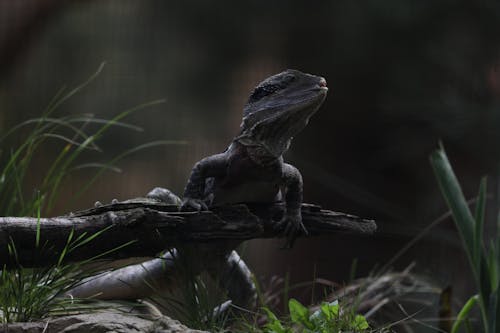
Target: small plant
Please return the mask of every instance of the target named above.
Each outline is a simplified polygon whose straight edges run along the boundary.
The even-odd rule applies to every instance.
[[[483,229],[485,218],[486,196],[486,178],[481,179],[475,213],[472,213],[443,148],[441,147],[430,156],[432,165],[442,193],[452,213],[453,219],[458,230],[470,264],[477,287],[479,292],[470,298],[465,304],[458,315],[451,332],[456,333],[462,323],[466,320],[471,309],[477,304],[480,309],[484,333],[496,333],[500,332],[500,310],[499,302],[500,296],[499,280],[500,276],[500,239],[499,235],[500,213],[497,217],[497,230],[488,248],[484,244]]]
[[[291,326],[285,326],[268,308],[263,308],[267,315],[268,321],[264,328],[264,333],[290,333],[297,332],[292,326],[299,326],[299,332],[310,333],[328,333],[357,332],[362,333],[367,332],[370,328],[364,316],[357,314],[351,309],[341,309],[338,301],[328,303],[324,301],[318,310],[311,314],[308,308],[303,305],[295,299],[290,299],[288,303],[291,322]]]
[[[0,323],[24,322],[43,318],[54,313],[66,313],[71,310],[80,311],[90,306],[83,303],[88,301],[63,297],[59,297],[77,285],[83,279],[92,273],[88,272],[83,272],[82,267],[95,261],[99,256],[76,263],[65,263],[65,257],[77,248],[93,240],[110,228],[106,228],[91,235],[84,233],[77,237],[71,232],[56,264],[51,266],[26,269],[18,265],[13,268],[8,268],[4,265],[0,273]],[[8,247],[9,254],[17,261],[17,252],[14,244],[10,243]],[[36,245],[37,250],[43,255],[44,246]],[[117,250],[130,244],[129,242],[111,251]],[[89,309],[96,310],[96,304]],[[38,231],[36,239],[41,239]]]
[[[192,263],[187,260],[183,257],[178,255],[177,250],[169,250],[167,253],[174,264],[177,273],[172,274],[173,283],[176,287],[171,289],[168,293],[158,288],[154,282],[145,280],[145,282],[153,292],[154,296],[150,299],[167,315],[178,320],[182,323],[193,329],[213,331],[219,331],[226,325],[226,321],[231,312],[230,305],[227,301],[226,291],[220,288],[218,277],[212,278],[206,273],[199,274],[199,272],[193,270]]]

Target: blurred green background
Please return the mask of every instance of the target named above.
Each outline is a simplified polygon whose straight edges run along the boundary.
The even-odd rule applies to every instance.
[[[189,143],[152,149],[135,154],[120,162],[121,173],[107,173],[79,202],[70,207],[63,199],[56,208],[56,214],[92,206],[95,200],[125,199],[143,195],[154,186],[163,186],[181,194],[193,164],[201,158],[224,150],[238,130],[243,106],[253,86],[266,77],[290,67],[326,77],[330,90],[326,102],[304,131],[296,137],[285,159],[300,168],[305,182],[304,200],[331,209],[376,219],[380,230],[375,237],[344,235],[299,241],[292,251],[279,251],[280,241],[250,241],[244,253],[258,276],[290,273],[292,283],[319,276],[340,282],[347,279],[353,258],[358,258],[358,276],[367,275],[376,264],[384,264],[422,229],[446,211],[427,157],[442,139],[468,198],[475,195],[481,174],[489,174],[495,186],[500,154],[500,5],[492,1],[411,0],[253,1],[221,1],[101,0],[97,1],[29,0],[0,0],[0,132],[26,119],[39,116],[61,86],[74,86],[86,80],[104,60],[107,66],[93,83],[62,106],[58,113],[92,113],[106,119],[134,105],[165,97],[166,103],[134,113],[127,121],[143,128],[143,133],[114,128],[99,143],[105,152],[89,154],[86,161],[106,161],[123,150],[153,140],[183,140]],[[443,286],[451,285],[459,299],[469,295],[469,275],[464,256],[451,220],[440,224],[393,266],[400,269],[416,260],[418,270]],[[67,199],[88,180],[92,171],[74,172],[62,193]],[[32,171],[33,187],[62,144],[54,140],[54,148],[36,159],[40,168]]]

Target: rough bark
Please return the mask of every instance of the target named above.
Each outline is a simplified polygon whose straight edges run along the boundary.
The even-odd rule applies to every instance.
[[[151,257],[166,249],[191,242],[196,243],[219,242],[223,240],[241,241],[256,238],[264,238],[281,237],[280,230],[274,229],[283,214],[283,206],[279,203],[247,206],[243,204],[214,207],[209,211],[195,212],[178,212],[177,206],[158,203],[140,202],[121,202],[94,208],[65,216],[49,218],[6,217],[0,218],[0,264],[13,265],[14,261],[7,248],[8,244],[14,244],[17,252],[17,262],[26,267],[52,264],[56,262],[71,233],[74,240],[85,232],[87,237],[105,228],[109,228],[93,240],[67,254],[66,260],[79,260],[91,258],[129,242],[133,243],[114,251],[108,253],[102,258],[113,259],[136,257]],[[303,222],[310,236],[344,232],[371,234],[376,230],[376,222],[347,214],[324,210],[315,205],[303,204],[302,209]],[[39,248],[35,247],[38,228],[40,232]]]

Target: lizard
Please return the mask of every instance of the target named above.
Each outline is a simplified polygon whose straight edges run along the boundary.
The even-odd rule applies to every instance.
[[[243,203],[271,203],[284,200],[284,215],[275,228],[282,230],[287,239],[285,247],[291,247],[297,234],[307,232],[302,222],[301,212],[302,196],[302,176],[296,167],[284,162],[283,155],[288,149],[294,136],[306,127],[311,117],[319,108],[325,99],[328,91],[325,78],[319,76],[303,73],[297,70],[289,69],[265,79],[255,87],[243,109],[243,117],[239,133],[224,152],[204,158],[195,164],[185,188],[182,200],[166,188],[156,187],[146,195],[146,199],[179,206],[179,211],[202,211],[216,205]],[[250,308],[256,305],[256,287],[250,270],[234,249],[241,240],[196,244],[188,244],[165,253],[159,258],[113,271],[104,273],[73,289],[71,295],[81,297],[99,294],[102,299],[130,298],[141,298],[152,292],[149,284],[145,286],[144,281],[157,281],[165,287],[170,283],[164,276],[173,276],[182,270],[182,262],[195,274],[206,271],[226,290],[233,304]],[[219,313],[225,311],[229,303],[225,302],[225,307],[216,308]]]
[[[285,201],[285,210],[282,219],[277,224],[287,238],[286,247],[291,247],[297,234],[308,232],[302,223],[301,212],[303,185],[301,173],[292,165],[284,162],[283,155],[289,148],[293,137],[306,127],[311,117],[319,108],[325,99],[328,91],[326,80],[322,77],[301,72],[297,70],[289,69],[267,78],[256,86],[243,109],[243,117],[239,133],[224,152],[204,158],[195,164],[185,188],[181,210],[207,210],[209,206],[233,203],[268,202]]]

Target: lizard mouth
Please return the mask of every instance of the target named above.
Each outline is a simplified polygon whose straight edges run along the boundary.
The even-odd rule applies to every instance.
[[[324,91],[328,91],[327,83],[325,79],[323,78],[322,77],[318,83],[318,88],[315,89],[317,90]]]

